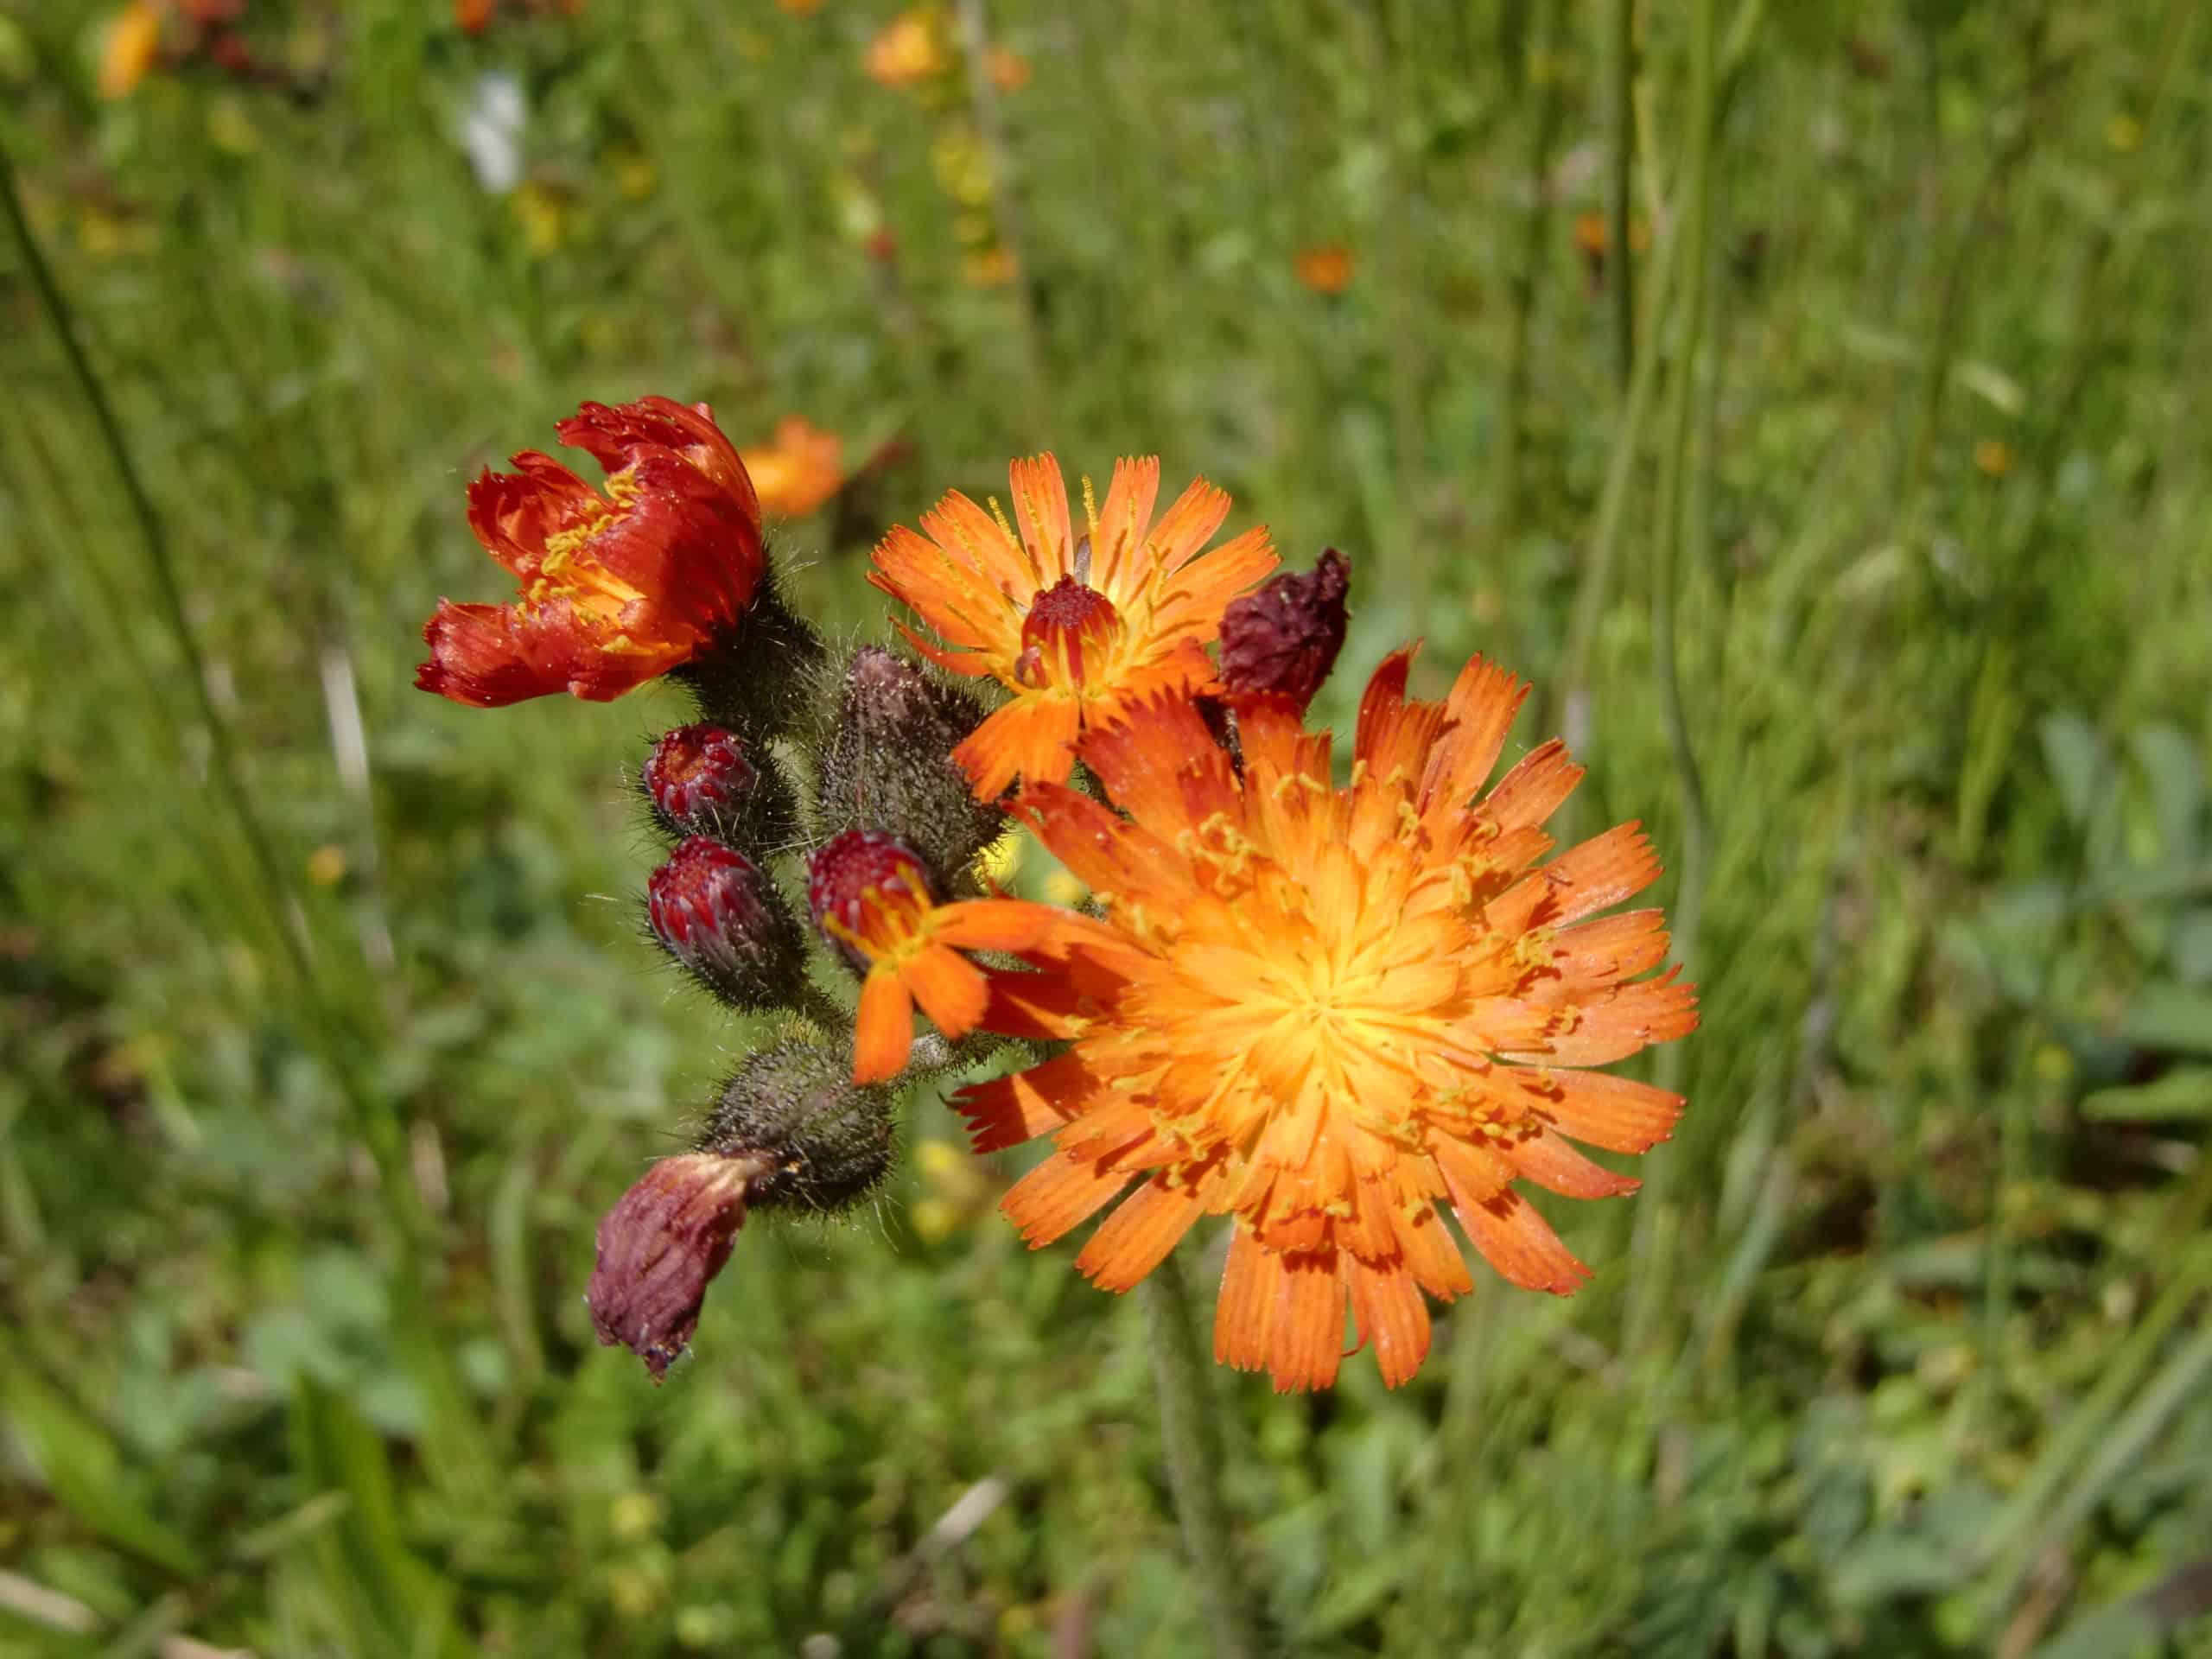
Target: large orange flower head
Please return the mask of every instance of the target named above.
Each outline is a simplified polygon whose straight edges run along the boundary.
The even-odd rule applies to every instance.
[[[484,473],[468,489],[468,522],[481,544],[519,582],[522,595],[515,605],[456,604],[442,600],[424,631],[432,658],[418,670],[417,686],[464,703],[491,708],[564,690],[586,699],[607,701],[691,660],[730,636],[760,588],[766,569],[759,501],[742,461],[707,409],[656,397],[618,407],[589,403],[556,427],[563,443],[588,452],[608,473],[604,493],[543,453],[528,450],[512,456],[515,474]]]
[[[1539,865],[1554,843],[1540,827],[1581,775],[1556,741],[1533,750],[1479,799],[1526,689],[1478,658],[1441,703],[1407,700],[1407,652],[1387,660],[1365,692],[1348,785],[1333,782],[1328,734],[1306,735],[1286,703],[1262,698],[1238,709],[1241,773],[1187,701],[1154,696],[1080,750],[1122,812],[1054,783],[1025,790],[1021,808],[1050,849],[1094,890],[1104,918],[1071,917],[1024,958],[1046,972],[1001,972],[983,1025],[1010,1034],[1072,1039],[1071,1047],[1030,1071],[965,1090],[961,1103],[982,1151],[1053,1133],[1058,1150],[1012,1189],[1003,1206],[1035,1248],[1122,1198],[1079,1255],[1077,1266],[1103,1288],[1126,1290],[1154,1268],[1203,1214],[1235,1217],[1215,1326],[1217,1357],[1240,1369],[1268,1369],[1280,1390],[1329,1385],[1343,1352],[1346,1309],[1393,1387],[1414,1376],[1430,1346],[1426,1293],[1447,1300],[1472,1285],[1439,1208],[1448,1204],[1478,1251],[1512,1284],[1565,1294],[1588,1274],[1515,1186],[1520,1179],[1577,1198],[1624,1194],[1637,1184],[1583,1157],[1570,1140],[1628,1154],[1666,1137],[1683,1103],[1676,1095],[1592,1070],[1695,1027],[1694,994],[1670,973],[1648,978],[1669,948],[1660,912],[1598,915],[1649,884],[1661,867],[1636,825],[1624,825]]]
[[[1276,563],[1265,528],[1255,528],[1199,556],[1229,513],[1230,498],[1199,479],[1154,523],[1160,468],[1156,457],[1117,461],[1103,510],[1084,482],[1084,528],[1077,532],[1058,463],[1047,454],[1012,463],[1009,476],[1016,523],[954,491],[920,519],[922,533],[898,525],[875,550],[872,583],[914,608],[945,642],[942,647],[907,635],[932,660],[961,676],[995,677],[1012,696],[953,752],[982,799],[994,799],[1017,779],[1062,783],[1071,773],[1078,735],[1115,722],[1149,693],[1191,693],[1211,685],[1213,668],[1205,652],[1230,601],[1272,571]]]

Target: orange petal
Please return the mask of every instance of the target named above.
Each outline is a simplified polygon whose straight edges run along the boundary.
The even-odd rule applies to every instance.
[[[985,585],[1025,607],[1043,585],[1026,551],[1014,544],[991,515],[959,491],[950,491],[934,509],[920,516],[920,530],[957,563],[963,563],[982,578]]]
[[[1018,696],[989,716],[951,752],[969,778],[977,800],[995,801],[1018,777],[1026,781],[1065,782],[1072,771],[1079,718],[1077,703],[1063,696]]]
[[[1022,1071],[966,1086],[954,1095],[952,1103],[969,1126],[973,1150],[979,1154],[1001,1150],[1046,1134],[1071,1122],[1105,1085],[1088,1068],[1079,1051],[1070,1051]]]
[[[884,1081],[896,1076],[904,1067],[912,1046],[912,1001],[897,971],[884,964],[872,969],[864,982],[856,1015],[854,1081],[859,1085]]]
[[[1217,1362],[1246,1372],[1261,1369],[1267,1363],[1281,1258],[1262,1248],[1251,1230],[1240,1222],[1234,1230],[1217,1305],[1214,1352]]]
[[[1268,1365],[1277,1393],[1328,1387],[1333,1382],[1344,1351],[1345,1287],[1338,1269],[1338,1252],[1326,1249],[1279,1256],[1282,1270],[1277,1279],[1274,1312],[1270,1325]]]
[[[1162,633],[1187,632],[1198,640],[1209,641],[1218,636],[1222,613],[1230,601],[1270,574],[1280,562],[1271,544],[1268,530],[1263,525],[1247,531],[1186,566],[1173,581],[1153,614],[1152,626]]]
[[[1026,900],[1007,899],[960,900],[937,909],[932,916],[933,937],[942,943],[966,950],[994,950],[1012,952],[1033,948],[1057,930],[1065,913],[1055,907]]]
[[[1622,1153],[1640,1153],[1669,1137],[1686,1103],[1682,1096],[1635,1080],[1600,1072],[1561,1070],[1538,1074],[1542,1095],[1535,1103],[1536,1109],[1567,1135],[1589,1145]]]
[[[1404,647],[1388,655],[1375,671],[1363,691],[1357,719],[1354,751],[1356,762],[1367,760],[1384,726],[1394,723],[1397,710],[1402,707],[1409,668],[1418,647]]]
[[[1514,676],[1477,655],[1465,665],[1446,702],[1449,728],[1431,754],[1423,790],[1424,799],[1454,811],[1467,807],[1493,770],[1511,727],[1530,690]]]
[[[1142,1185],[1113,1211],[1078,1255],[1076,1268],[1101,1288],[1119,1293],[1130,1288],[1165,1259],[1204,1210],[1199,1192],[1191,1185],[1155,1177]]]
[[[1003,1198],[1001,1206],[1033,1249],[1052,1243],[1112,1200],[1129,1182],[1132,1173],[1125,1169],[1103,1170],[1095,1161],[1058,1152],[1022,1178]]]
[[[1157,456],[1117,459],[1100,519],[1093,550],[1090,584],[1120,604],[1123,595],[1137,592],[1153,569],[1153,558],[1146,544],[1159,486],[1160,463]]]
[[[1508,1189],[1516,1172],[1500,1154],[1448,1134],[1435,1132],[1429,1136],[1428,1151],[1447,1184],[1454,1206],[1462,1207],[1486,1200]]]
[[[1481,814],[1507,830],[1542,824],[1573,791],[1583,775],[1583,769],[1573,762],[1561,741],[1554,739],[1536,747],[1514,766],[1481,803]]]
[[[1535,925],[1564,925],[1616,904],[1648,887],[1662,871],[1656,855],[1637,824],[1631,822],[1578,845],[1517,883],[1484,908],[1484,921],[1494,929],[1511,934]]]
[[[1061,470],[1055,456],[1048,453],[1010,463],[1009,476],[1018,528],[1025,544],[1033,554],[1040,588],[1052,587],[1062,578],[1073,575],[1074,550],[1069,505]]]
[[[1168,511],[1148,539],[1164,574],[1173,574],[1198,553],[1224,522],[1231,505],[1230,497],[1202,479],[1194,480]]]
[[[1370,1263],[1347,1254],[1345,1261],[1353,1319],[1361,1337],[1373,1349],[1386,1387],[1396,1388],[1417,1373],[1430,1348],[1432,1322],[1420,1287],[1402,1262],[1393,1260]]]
[[[1476,1248],[1503,1279],[1521,1287],[1568,1295],[1589,1279],[1589,1270],[1568,1251],[1543,1218],[1516,1193],[1508,1190],[1484,1202],[1470,1205],[1455,1202],[1455,1211]]]
[[[980,1022],[982,1027],[1001,1035],[1038,1040],[1064,1039],[1078,1036],[1085,1026],[1091,1002],[1080,988],[1058,973],[988,969],[990,999]]]
[[[1531,1139],[1510,1146],[1505,1154],[1518,1173],[1545,1189],[1575,1199],[1598,1199],[1624,1195],[1637,1190],[1641,1181],[1604,1168],[1573,1148],[1563,1137],[1546,1128]]]
[[[1617,1061],[1652,1045],[1677,1039],[1697,1028],[1698,1018],[1694,986],[1678,981],[1679,968],[1661,977],[1628,984],[1591,1001],[1572,1005],[1579,1018],[1573,1029],[1550,1036],[1540,1053],[1510,1058],[1548,1061],[1568,1066],[1601,1065]]]
[[[1424,1204],[1410,1218],[1402,1211],[1393,1211],[1390,1216],[1406,1266],[1423,1290],[1446,1302],[1472,1289],[1473,1283],[1464,1256],[1434,1205]]]
[[[929,1018],[947,1037],[957,1039],[974,1031],[989,1003],[989,984],[982,970],[952,950],[942,944],[929,944],[906,959],[899,970],[901,980]]]
[[[1560,931],[1554,943],[1552,969],[1559,977],[1541,988],[1564,995],[1614,984],[1658,966],[1664,959],[1669,944],[1662,910],[1645,909],[1584,922]]]

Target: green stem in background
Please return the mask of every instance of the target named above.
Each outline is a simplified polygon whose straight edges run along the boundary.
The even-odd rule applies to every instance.
[[[1034,270],[1030,262],[1020,205],[999,113],[996,91],[985,61],[989,45],[989,26],[985,0],[958,0],[957,10],[973,119],[989,175],[994,219],[1000,243],[1013,259],[1014,272],[1011,288],[1014,298],[1023,375],[1034,430],[1047,415],[1043,332],[1037,307]]]
[[[1710,253],[1716,104],[1714,0],[1694,0],[1692,12],[1683,219],[1678,233],[1685,264],[1677,346],[1669,392],[1668,448],[1660,480],[1649,593],[1654,680],[1678,780],[1682,821],[1674,925],[1675,960],[1688,963],[1696,953],[1709,851],[1706,793],[1682,701],[1677,658],[1675,594],[1690,519],[1689,466]],[[1650,1337],[1671,1274],[1671,1234],[1666,1230],[1666,1186],[1673,1160],[1663,1155],[1649,1160],[1645,1187],[1637,1205],[1624,1345],[1632,1354]],[[1661,1087],[1677,1088],[1681,1067],[1678,1045],[1663,1050],[1656,1071]]]
[[[1605,0],[1606,11],[1604,48],[1607,247],[1608,313],[1613,372],[1624,395],[1630,385],[1635,367],[1634,265],[1630,234],[1635,120],[1632,99],[1635,52],[1635,0]]]
[[[1540,274],[1544,265],[1549,222],[1548,177],[1561,111],[1561,73],[1557,60],[1565,0],[1542,0],[1538,29],[1526,60],[1524,84],[1536,97],[1522,185],[1522,239],[1510,277],[1507,339],[1503,372],[1497,477],[1491,540],[1495,556],[1508,556],[1522,519],[1523,430],[1530,378],[1531,336]]]
[[[1236,1563],[1234,1539],[1218,1484],[1221,1452],[1207,1364],[1197,1342],[1193,1307],[1179,1263],[1172,1253],[1141,1284],[1171,1484],[1185,1548],[1212,1634],[1216,1659],[1256,1659],[1262,1650],[1243,1579]]]
[[[255,864],[276,932],[298,981],[304,986],[313,981],[312,953],[298,929],[298,913],[281,864],[245,791],[234,736],[213,697],[205,658],[185,608],[164,523],[150,499],[104,385],[84,352],[71,308],[35,239],[22,207],[12,158],[0,142],[0,205],[45,317],[97,426],[129,508],[167,626],[184,664],[192,699],[208,738],[218,791]]]

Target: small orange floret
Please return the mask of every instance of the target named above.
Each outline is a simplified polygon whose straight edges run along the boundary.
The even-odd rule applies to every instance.
[[[986,1028],[1073,1042],[1040,1066],[963,1090],[958,1103],[981,1151],[1052,1135],[1058,1151],[1012,1189],[1003,1207],[1033,1247],[1110,1208],[1076,1264],[1103,1288],[1126,1290],[1156,1266],[1203,1215],[1235,1218],[1216,1321],[1216,1357],[1240,1369],[1267,1369],[1280,1390],[1327,1386],[1338,1371],[1347,1315],[1392,1387],[1416,1373],[1431,1342],[1427,1296],[1449,1301],[1473,1282],[1443,1218],[1447,1207],[1489,1265],[1516,1286],[1567,1294],[1589,1274],[1516,1187],[1522,1180],[1573,1198],[1622,1195],[1637,1185],[1568,1143],[1637,1153],[1667,1136],[1683,1102],[1662,1090],[1590,1070],[1695,1027],[1692,989],[1660,968],[1669,944],[1657,911],[1599,915],[1650,884],[1660,866],[1633,824],[1553,857],[1541,825],[1581,775],[1556,743],[1534,749],[1484,794],[1526,690],[1477,658],[1441,703],[1405,697],[1408,652],[1385,662],[1363,700],[1350,785],[1334,783],[1327,734],[1306,734],[1287,702],[1264,699],[1239,707],[1240,766],[1217,744],[1190,701],[1154,694],[1081,742],[1113,808],[1053,782],[1025,789],[1020,806],[1048,848],[1096,893],[1105,916],[1017,952],[1037,971],[995,971]]]
[[[864,68],[868,76],[880,85],[896,90],[913,87],[948,73],[953,67],[947,19],[942,5],[923,4],[902,12],[873,37],[864,54]]]
[[[548,455],[531,450],[514,455],[515,474],[484,473],[468,489],[468,523],[486,550],[518,580],[522,596],[512,606],[442,601],[424,630],[432,658],[418,669],[417,687],[473,706],[499,706],[566,690],[582,698],[607,701],[687,663],[734,630],[756,594],[766,569],[759,503],[744,465],[704,404],[689,407],[662,397],[617,407],[589,403],[556,428],[563,444],[584,449],[609,474],[604,493]]]
[[[1327,296],[1340,295],[1349,288],[1354,271],[1354,257],[1351,248],[1341,243],[1332,242],[1302,248],[1294,256],[1294,270],[1300,283],[1313,291]]]
[[[1277,562],[1264,528],[1252,530],[1199,556],[1230,512],[1230,497],[1199,480],[1154,522],[1160,473],[1157,457],[1118,461],[1103,507],[1094,506],[1088,480],[1084,487],[1084,528],[1077,531],[1058,462],[1049,454],[1011,465],[1012,524],[994,502],[988,512],[957,491],[946,495],[915,531],[896,526],[875,550],[872,583],[915,609],[944,643],[937,645],[908,632],[918,650],[957,675],[995,677],[1012,696],[954,751],[981,799],[995,799],[1017,779],[1062,781],[1071,774],[1077,737],[1117,719],[1147,694],[1197,692],[1212,683],[1212,666],[1203,647],[1217,636],[1228,602],[1270,573]]]

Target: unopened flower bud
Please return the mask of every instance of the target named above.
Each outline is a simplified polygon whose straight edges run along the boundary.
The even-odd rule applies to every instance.
[[[1311,573],[1280,573],[1256,590],[1233,601],[1224,609],[1221,626],[1221,679],[1232,705],[1250,697],[1280,700],[1302,714],[1326,677],[1344,641],[1349,563],[1335,549],[1325,550]]]
[[[812,918],[824,938],[856,973],[867,973],[870,960],[853,942],[869,930],[870,912],[893,907],[923,909],[935,902],[938,889],[929,870],[912,849],[897,838],[880,831],[854,828],[837,835],[812,855],[809,863],[808,899]]]
[[[702,836],[686,839],[649,879],[648,914],[653,933],[670,955],[728,1004],[745,1010],[791,1006],[804,977],[804,940],[773,882],[749,859]]]
[[[596,1232],[596,1261],[586,1297],[602,1344],[625,1344],[639,1356],[657,1383],[684,1350],[696,1327],[707,1287],[726,1263],[756,1183],[773,1167],[773,1157],[753,1151],[730,1156],[700,1152],[661,1160],[606,1214]]]
[[[854,1085],[847,1057],[818,1043],[801,1040],[779,1044],[752,1054],[726,1086],[697,1143],[703,1151],[732,1157],[766,1154],[773,1163],[753,1181],[747,1200],[757,1209],[785,1208],[832,1213],[852,1206],[877,1187],[891,1166],[895,1148],[896,1090]]]
[[[985,712],[967,691],[931,678],[918,666],[879,646],[861,647],[844,677],[836,729],[821,760],[817,814],[825,833],[855,827],[885,831],[902,838],[932,868],[950,872],[963,868],[1003,830],[1005,815],[993,804],[976,800],[966,774],[951,758],[951,750],[974,730]]]
[[[790,795],[772,758],[745,744],[737,735],[716,725],[698,722],[664,733],[641,769],[640,781],[658,823],[676,836],[706,836],[731,846],[764,850],[784,844],[793,832]]]

